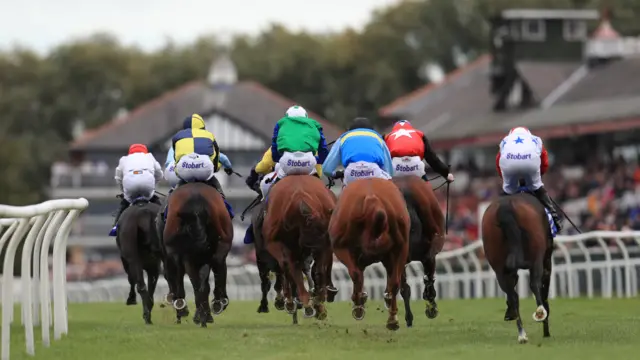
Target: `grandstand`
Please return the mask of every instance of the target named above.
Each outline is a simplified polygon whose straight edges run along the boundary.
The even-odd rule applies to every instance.
[[[499,193],[501,184],[495,169],[495,156],[500,139],[513,127],[524,125],[543,138],[551,159],[551,168],[543,180],[551,195],[583,231],[597,230],[640,229],[640,169],[638,165],[640,146],[640,60],[637,49],[633,51],[624,45],[637,43],[636,39],[621,38],[607,18],[602,19],[589,39],[585,29],[592,26],[598,12],[584,10],[560,11],[544,11],[508,10],[493,20],[493,45],[490,53],[448,75],[441,83],[428,85],[396,100],[380,110],[380,116],[387,120],[408,119],[431,140],[433,146],[453,167],[457,180],[452,186],[453,195],[450,204],[453,233],[446,246],[453,249],[478,238],[479,219],[484,205]],[[571,234],[576,232],[567,222],[564,233]],[[439,192],[442,207],[445,203],[444,192]]]

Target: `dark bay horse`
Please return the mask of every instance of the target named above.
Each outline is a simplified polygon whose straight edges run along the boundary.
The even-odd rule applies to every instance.
[[[417,176],[394,177],[393,182],[398,186],[404,197],[411,221],[411,226],[409,248],[409,257],[407,262],[418,261],[422,263],[425,275],[423,280],[425,287],[422,297],[426,302],[425,315],[432,320],[438,315],[437,304],[435,300],[436,294],[435,284],[436,256],[442,249],[445,241],[444,216],[430,183],[426,182]],[[406,280],[406,275],[403,272],[401,293],[405,306],[405,318],[408,327],[412,326],[413,317],[410,308],[411,289]]]
[[[366,267],[380,260],[387,271],[387,286],[384,300],[389,302],[389,315],[386,326],[390,330],[396,330],[400,327],[397,318],[397,296],[409,251],[410,218],[402,193],[392,181],[376,178],[355,180],[343,189],[330,222],[329,231],[335,255],[347,268],[354,285],[352,297],[353,305],[352,316],[357,320],[362,320],[365,315],[364,305],[368,296],[363,292],[364,282],[363,272]]]
[[[136,305],[136,295],[134,291],[134,284],[141,297],[143,308],[143,318],[146,324],[152,324],[151,317],[151,312],[154,306],[153,298],[157,283],[163,258],[160,241],[155,230],[155,218],[160,206],[144,199],[133,199],[131,206],[124,210],[118,222],[116,242],[120,252],[124,269],[128,276],[128,280],[131,287],[127,301],[127,305]],[[143,271],[146,271],[148,279],[148,288],[145,282]]]
[[[548,319],[550,312],[548,298],[552,267],[553,240],[548,219],[543,206],[534,196],[528,193],[522,192],[509,196],[505,196],[493,201],[485,211],[482,221],[482,234],[485,256],[495,273],[500,287],[507,294],[507,308],[504,319],[506,321],[516,320],[518,331],[518,343],[524,343],[528,341],[527,335],[522,325],[519,309],[519,298],[516,287],[518,280],[517,270],[522,269],[529,270],[530,278],[530,288],[535,297],[537,308],[533,315],[533,319],[538,322],[543,322],[543,329],[544,337],[550,337]]]
[[[297,307],[294,301],[293,291],[296,291],[303,306],[305,317],[317,316],[321,321],[328,316],[324,304],[327,297],[327,274],[331,272],[332,258],[331,244],[328,236],[327,229],[335,203],[335,197],[331,196],[320,179],[310,175],[289,175],[273,185],[268,194],[266,209],[262,232],[266,249],[284,272],[283,291],[285,299],[285,307],[293,316],[293,322],[297,323]],[[310,255],[314,262],[312,278],[316,280],[313,300],[303,283],[303,267]]]
[[[183,312],[186,307],[184,284],[184,272],[188,274],[194,289],[196,310],[193,321],[205,328],[213,319],[208,301],[208,294],[210,290],[209,279],[210,273],[213,269],[215,282],[212,305],[214,313],[221,313],[229,303],[226,291],[227,272],[226,259],[231,248],[233,237],[233,229],[232,222],[221,196],[215,188],[204,183],[194,182],[178,186],[168,199],[167,221],[164,229],[163,242],[167,256],[166,270],[173,284],[172,289],[174,296],[173,304],[176,311],[177,323],[181,323],[181,317],[188,316]]]

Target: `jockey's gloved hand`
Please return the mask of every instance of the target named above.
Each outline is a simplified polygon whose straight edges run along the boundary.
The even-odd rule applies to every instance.
[[[449,173],[446,178],[446,181],[450,183],[454,181],[455,179],[453,175],[454,174]]]
[[[224,172],[228,175],[232,175],[234,172],[235,171],[231,168],[224,168]]]
[[[344,177],[344,171],[342,170],[336,170],[333,175],[333,179],[343,179]]]

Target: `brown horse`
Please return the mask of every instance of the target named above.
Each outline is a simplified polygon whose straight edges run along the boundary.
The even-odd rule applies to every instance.
[[[528,339],[522,323],[519,311],[519,298],[516,287],[518,280],[517,270],[522,269],[529,270],[530,278],[530,288],[535,297],[537,308],[533,315],[534,321],[543,322],[543,329],[544,337],[550,337],[548,318],[550,313],[548,299],[549,289],[552,270],[552,262],[553,242],[548,220],[543,205],[532,195],[528,193],[519,193],[514,195],[502,197],[492,202],[483,215],[482,224],[482,236],[485,255],[491,267],[495,271],[498,283],[507,296],[507,308],[504,319],[506,321],[516,320],[518,331],[518,343],[526,343]]]
[[[335,203],[335,197],[331,196],[320,179],[310,175],[289,175],[273,185],[268,194],[265,217],[262,231],[267,251],[274,257],[285,274],[283,288],[286,310],[293,315],[293,322],[297,324],[297,307],[293,299],[293,290],[297,292],[304,308],[305,317],[317,316],[321,320],[328,316],[324,304],[327,297],[327,274],[331,272],[332,256],[331,245],[327,231],[328,226]],[[317,281],[313,300],[305,287],[302,274],[304,262],[311,255],[314,261],[313,276]]]
[[[384,299],[389,302],[389,317],[386,325],[389,330],[396,330],[400,327],[397,318],[397,295],[400,289],[401,278],[408,257],[410,224],[409,214],[402,194],[392,181],[375,178],[355,180],[343,189],[330,222],[329,231],[336,257],[347,267],[354,285],[352,297],[353,305],[352,316],[357,320],[362,320],[365,315],[364,305],[368,296],[363,292],[364,282],[363,272],[366,267],[381,260],[387,272],[387,286]]]
[[[411,225],[408,262],[418,261],[422,263],[425,274],[423,281],[425,286],[422,296],[426,303],[425,315],[432,320],[438,315],[437,304],[435,300],[436,294],[435,284],[436,256],[443,248],[445,239],[444,216],[430,184],[416,176],[395,177],[393,181],[403,194],[411,220]],[[405,306],[405,318],[408,328],[412,326],[413,316],[410,309],[411,289],[406,280],[406,274],[403,272],[401,293]]]
[[[229,304],[226,288],[227,273],[226,258],[231,248],[233,236],[233,226],[221,196],[215,188],[206,184],[196,182],[182,185],[176,188],[168,200],[167,220],[163,236],[163,242],[167,256],[167,270],[173,283],[172,291],[175,291],[173,304],[176,311],[177,323],[181,323],[181,317],[187,316],[184,311],[186,307],[184,284],[184,271],[188,274],[194,289],[196,310],[193,321],[205,328],[213,319],[208,302],[208,294],[210,290],[209,279],[210,273],[213,269],[215,281],[213,307],[214,313],[221,313]]]

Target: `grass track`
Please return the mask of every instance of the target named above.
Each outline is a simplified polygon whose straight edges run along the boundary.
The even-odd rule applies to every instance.
[[[173,324],[173,311],[156,307],[153,313],[154,326],[145,326],[141,317],[141,306],[127,307],[123,304],[70,304],[69,337],[53,342],[51,348],[43,348],[40,343],[40,329],[36,329],[36,359],[84,360],[199,359],[271,359],[276,360],[300,359],[347,360],[368,359],[451,359],[496,360],[509,358],[521,360],[581,359],[636,359],[640,350],[640,299],[589,300],[552,300],[550,323],[552,338],[543,340],[541,326],[530,318],[535,308],[532,299],[521,300],[522,315],[530,342],[525,345],[518,345],[515,322],[502,322],[505,307],[503,299],[440,301],[440,317],[429,321],[424,315],[423,302],[414,303],[414,328],[403,327],[394,333],[385,330],[386,314],[379,302],[368,302],[366,318],[359,323],[352,319],[350,303],[328,304],[329,318],[323,323],[300,317],[301,325],[291,326],[291,317],[275,310],[272,305],[270,314],[256,314],[258,302],[232,302],[225,313],[215,318],[216,323],[203,330],[190,322],[179,325]],[[11,359],[34,359],[26,355],[23,328],[14,324],[11,337]],[[16,311],[17,324],[20,318]]]

